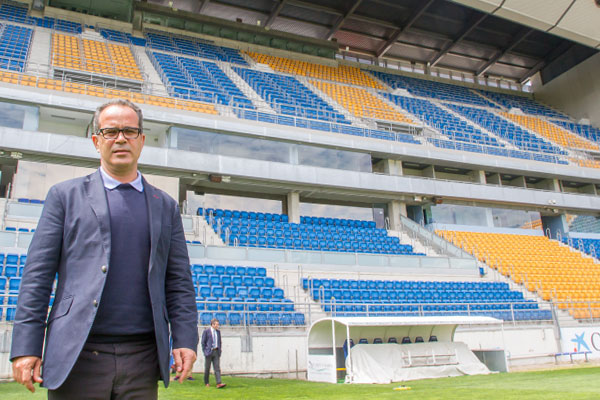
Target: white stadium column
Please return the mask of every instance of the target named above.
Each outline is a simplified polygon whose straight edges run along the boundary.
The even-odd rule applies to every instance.
[[[291,192],[287,194],[287,214],[289,218],[289,223],[300,223],[300,211],[299,192]]]

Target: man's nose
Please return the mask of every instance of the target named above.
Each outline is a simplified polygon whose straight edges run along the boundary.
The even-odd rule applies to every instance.
[[[120,130],[117,137],[115,138],[115,142],[127,142],[127,139],[126,139],[123,131],[121,130]]]

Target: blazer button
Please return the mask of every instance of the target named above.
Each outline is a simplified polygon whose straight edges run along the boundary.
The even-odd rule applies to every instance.
[[[98,303],[97,300],[93,300],[93,305],[94,307],[98,307]]]
[[[107,271],[107,267],[108,266],[104,265],[101,267],[101,271],[104,273],[108,272]]]

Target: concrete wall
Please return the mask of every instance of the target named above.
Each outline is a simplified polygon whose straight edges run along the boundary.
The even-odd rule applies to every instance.
[[[89,168],[66,165],[33,162],[21,160],[18,165],[17,173],[14,175],[11,198],[16,198],[45,199],[50,187],[58,183],[66,180],[84,176],[94,172],[97,168]],[[146,174],[144,174],[145,179],[151,184],[161,189],[178,201],[179,197],[179,179],[170,177]]]
[[[593,126],[600,127],[600,73],[600,52],[585,61],[579,65],[556,78],[542,87],[539,76],[534,80],[534,92],[536,99],[553,106],[573,117],[578,120],[582,118],[589,118]]]
[[[223,350],[221,361],[222,374],[243,374],[270,377],[298,378],[304,379],[307,366],[307,335],[305,330],[301,328],[278,329],[253,328],[248,332],[242,329],[225,326],[222,328]],[[552,326],[540,326],[530,325],[521,327],[506,325],[504,329],[471,327],[458,328],[455,335],[455,341],[465,342],[471,350],[488,350],[505,349],[509,362],[509,367],[554,362],[553,354],[560,351]],[[11,377],[8,357],[12,325],[7,324],[0,328],[0,379]],[[204,358],[200,353],[194,367],[194,372],[203,373]],[[249,333],[251,345],[244,348]]]

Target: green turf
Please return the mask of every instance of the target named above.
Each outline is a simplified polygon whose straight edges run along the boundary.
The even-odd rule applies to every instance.
[[[584,367],[547,371],[527,372],[424,380],[403,383],[412,390],[402,391],[394,391],[401,384],[377,385],[360,385],[326,384],[280,379],[262,379],[222,377],[228,387],[218,390],[214,386],[214,378],[210,378],[213,386],[209,388],[204,387],[201,375],[195,375],[196,380],[181,384],[175,383],[168,389],[159,389],[159,399],[164,400],[195,399],[320,399],[416,399],[420,400],[449,399],[456,400],[471,399],[494,400],[515,400],[530,399],[549,400],[562,399],[575,400],[600,399],[600,367]],[[25,399],[46,399],[45,390],[37,388],[35,395],[30,394],[24,388],[14,383],[1,383],[0,388],[0,400]]]

